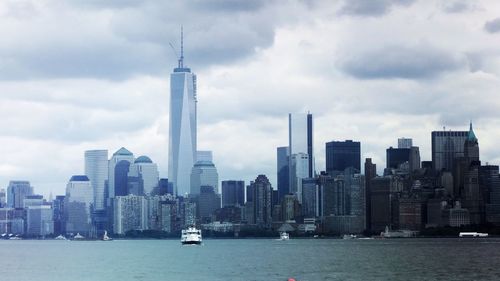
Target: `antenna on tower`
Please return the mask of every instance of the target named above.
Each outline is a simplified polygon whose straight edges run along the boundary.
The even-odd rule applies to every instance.
[[[181,24],[181,53],[179,61],[179,68],[183,68],[183,61],[184,59],[183,52],[184,54],[183,49],[183,27]]]

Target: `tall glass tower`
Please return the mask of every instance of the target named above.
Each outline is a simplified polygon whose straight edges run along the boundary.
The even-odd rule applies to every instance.
[[[174,192],[178,195],[183,195],[190,192],[190,181],[191,169],[196,161],[197,147],[196,87],[196,75],[192,73],[190,69],[184,66],[183,47],[183,35],[181,30],[181,55],[178,61],[178,67],[176,67],[170,77],[170,93],[169,144],[168,181],[173,183]]]
[[[105,186],[108,179],[108,150],[87,150],[84,155],[85,157],[85,174],[89,179],[93,189],[94,197],[94,210],[105,210]]]

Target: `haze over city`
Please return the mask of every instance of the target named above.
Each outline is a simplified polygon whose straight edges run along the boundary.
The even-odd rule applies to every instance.
[[[398,137],[411,137],[420,150],[422,160],[430,160],[430,132],[442,129],[467,130],[470,118],[481,144],[481,161],[498,165],[500,156],[496,143],[500,136],[497,110],[500,105],[495,91],[499,88],[500,3],[493,1],[285,1],[169,1],[163,4],[155,1],[68,1],[1,1],[0,6],[0,92],[1,119],[0,150],[4,160],[0,166],[0,186],[7,187],[9,180],[29,180],[40,194],[62,194],[71,175],[83,173],[84,150],[107,149],[112,153],[123,146],[137,155],[148,155],[159,166],[160,176],[167,177],[168,141],[169,75],[178,62],[170,43],[179,49],[179,28],[184,25],[185,65],[191,67],[198,77],[198,149],[212,150],[220,179],[240,179],[250,182],[258,174],[267,174],[275,188],[276,180],[276,147],[288,145],[288,113],[304,113],[310,111],[314,116],[314,134],[316,170],[324,169],[324,145],[327,141],[350,139],[361,141],[362,158],[371,157],[381,170],[385,165],[385,148],[395,146]]]

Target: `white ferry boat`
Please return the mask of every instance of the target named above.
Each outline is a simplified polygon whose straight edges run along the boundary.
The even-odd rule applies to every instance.
[[[58,236],[53,239],[58,240],[67,240],[67,238],[65,236],[61,235]]]
[[[85,238],[84,236],[79,233],[77,233],[73,238],[73,240],[84,240]]]
[[[280,235],[280,240],[289,240],[290,238],[288,233],[286,232],[281,232]]]
[[[186,244],[191,244],[198,245],[202,243],[202,237],[201,230],[197,229],[193,226],[191,226],[184,230],[182,230],[181,238],[181,242],[183,245]]]
[[[488,237],[488,233],[469,232],[460,232],[459,235],[459,237],[477,237],[479,238]]]

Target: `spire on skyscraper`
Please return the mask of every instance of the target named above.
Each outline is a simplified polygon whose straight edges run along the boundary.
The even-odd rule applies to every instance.
[[[181,48],[180,57],[178,62],[178,66],[179,68],[183,68],[183,61],[184,59],[183,52],[184,54],[183,49],[183,27],[181,24]]]
[[[476,137],[474,132],[473,129],[472,125],[472,121],[470,121],[470,126],[467,139],[469,141],[477,142],[477,137]]]

